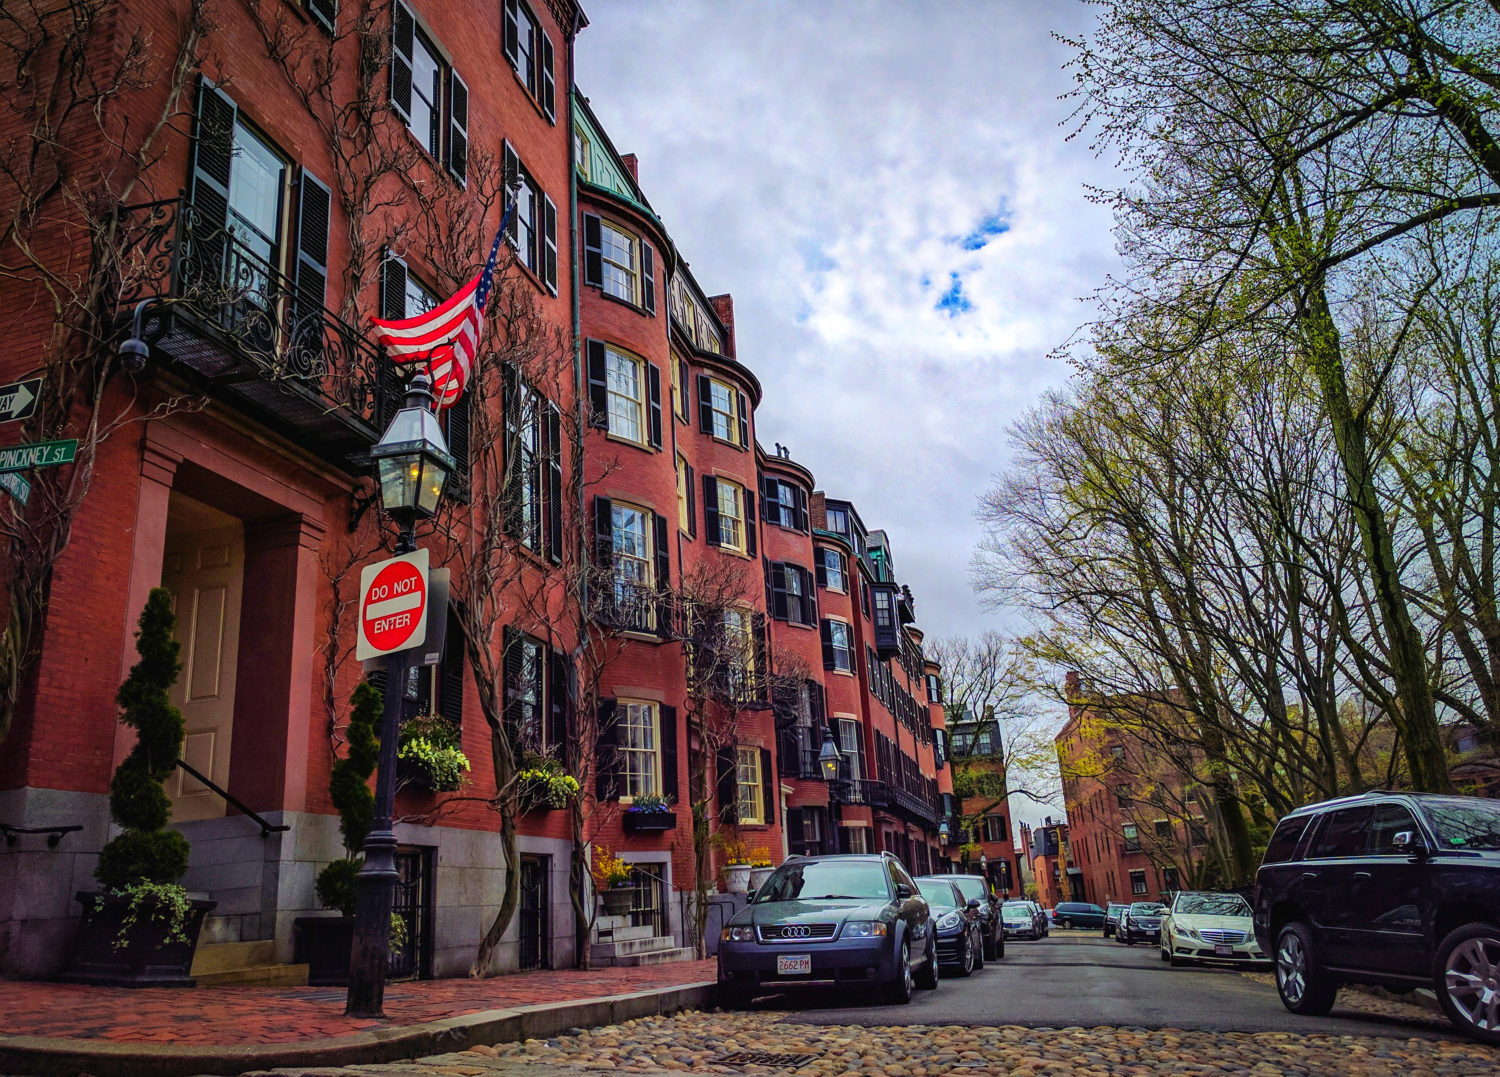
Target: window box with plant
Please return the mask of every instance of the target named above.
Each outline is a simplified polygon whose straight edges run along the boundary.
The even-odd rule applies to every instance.
[[[629,914],[635,895],[635,890],[631,885],[632,865],[612,853],[607,847],[601,845],[597,847],[593,870],[605,916],[622,917]]]
[[[117,693],[121,722],[136,730],[136,745],[115,771],[110,790],[110,815],[124,830],[101,849],[95,874],[103,889],[76,895],[84,910],[65,980],[120,986],[194,986],[189,974],[203,920],[216,902],[192,899],[178,881],[188,868],[189,844],[181,834],[167,829],[172,804],[163,784],[175,768],[185,736],[182,716],[169,697],[181,669],[171,592],[163,588],[152,589],[138,623],[137,650],[140,657]]]
[[[636,832],[661,832],[673,830],[677,827],[677,817],[673,811],[671,798],[662,794],[648,793],[635,796],[624,812],[624,826],[627,831]]]
[[[451,721],[439,716],[421,715],[406,721],[401,729],[398,747],[398,788],[439,792],[454,792],[461,788],[470,769],[470,762],[460,748],[458,730]]]
[[[576,779],[565,773],[560,763],[553,759],[537,756],[531,756],[524,759],[517,775],[519,807],[523,813],[562,809],[579,794],[579,785]]]

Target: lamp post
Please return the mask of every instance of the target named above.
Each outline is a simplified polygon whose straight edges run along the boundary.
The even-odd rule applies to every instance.
[[[346,1015],[365,1018],[383,1018],[383,996],[389,961],[390,924],[397,873],[395,863],[396,838],[392,826],[402,696],[410,662],[409,651],[398,651],[385,656],[386,679],[372,822],[363,846],[363,862],[357,877],[358,895],[350,957]],[[404,404],[370,454],[375,461],[382,505],[399,530],[396,554],[415,551],[415,526],[436,512],[446,480],[455,465],[431,405],[434,400],[426,373],[418,373],[409,385]]]
[[[842,761],[842,755],[832,734],[830,726],[825,724],[823,742],[819,750],[818,761],[822,775],[829,788],[830,821],[835,852],[840,850],[839,836],[841,829],[842,800],[836,795],[835,784],[839,779]]]

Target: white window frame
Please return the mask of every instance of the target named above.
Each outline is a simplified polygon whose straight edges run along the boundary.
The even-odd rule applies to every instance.
[[[606,409],[609,434],[638,445],[646,445],[647,434],[645,362],[640,358],[606,345],[605,350]],[[622,371],[627,367],[635,392],[627,392]],[[636,432],[632,435],[625,428],[626,422],[633,422]]]
[[[1144,869],[1132,869],[1128,872],[1132,895],[1141,896],[1147,895],[1149,883]]]
[[[730,384],[709,376],[710,391],[709,400],[711,417],[710,432],[714,438],[741,447],[739,437],[739,420],[736,390]],[[718,395],[721,390],[728,410],[721,408]],[[724,432],[720,430],[721,419],[724,425]]]
[[[736,747],[736,810],[738,822],[742,824],[764,825],[766,820],[763,776],[761,772],[761,753],[757,747]]]
[[[718,501],[719,547],[740,553],[747,553],[744,487],[734,481],[720,478],[716,483]]]
[[[834,661],[833,671],[852,674],[854,670],[853,634],[851,625],[846,621],[830,617],[830,640]],[[842,648],[835,637],[835,626],[842,628],[844,642]],[[846,664],[840,666],[839,659],[841,652],[844,656]]]
[[[635,305],[640,306],[640,240],[634,234],[609,220],[600,217],[600,245],[602,272],[601,286],[604,293]],[[628,261],[621,263],[617,249],[621,247]]]
[[[847,593],[847,584],[842,565],[842,558],[839,551],[827,547],[819,549],[819,554],[823,561],[825,584],[826,589],[838,593]]]
[[[616,704],[618,716],[617,748],[620,758],[620,772],[625,796],[632,797],[661,794],[662,789],[662,768],[659,706],[654,702],[638,700],[618,700]]]
[[[675,456],[679,529],[684,533],[688,533],[690,529],[690,521],[688,513],[688,495],[689,491],[687,474],[688,464],[686,458],[679,452]]]
[[[643,617],[629,619],[650,628],[655,625],[655,604],[652,598],[656,584],[654,577],[654,514],[651,510],[626,502],[616,500],[611,503],[611,544],[613,561],[612,570],[616,606],[620,611],[632,607],[643,607]],[[631,513],[640,519],[641,553],[628,552],[622,539],[633,538],[635,531],[622,523],[622,516],[628,518]]]

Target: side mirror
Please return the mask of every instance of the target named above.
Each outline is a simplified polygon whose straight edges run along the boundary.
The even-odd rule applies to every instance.
[[[977,899],[970,899],[967,903],[966,907],[971,910],[977,910],[981,908],[981,902]]]
[[[914,892],[908,885],[901,883],[897,883],[895,887],[896,901],[905,901],[910,899],[914,896]]]
[[[1428,852],[1425,843],[1419,834],[1414,831],[1407,830],[1394,833],[1392,841],[1392,848],[1394,852],[1414,857],[1425,857]]]
[[[747,902],[753,903],[756,895],[756,888],[750,888],[746,894]]]

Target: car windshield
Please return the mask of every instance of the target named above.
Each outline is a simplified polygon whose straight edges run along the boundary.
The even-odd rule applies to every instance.
[[[983,882],[976,878],[964,878],[960,877],[952,880],[959,889],[966,901],[976,899],[982,901],[986,900]]]
[[[1133,903],[1129,910],[1132,915],[1158,915],[1165,912],[1165,907],[1159,903]]]
[[[1251,910],[1247,902],[1238,894],[1184,894],[1179,897],[1174,907],[1174,913],[1188,915],[1240,917],[1251,917]]]
[[[834,899],[887,900],[889,896],[884,866],[876,861],[819,860],[788,863],[779,868],[754,896],[754,904],[780,901]]]
[[[1031,910],[1027,906],[1011,905],[1007,905],[1002,908],[1002,915],[1004,919],[1021,920],[1029,920],[1032,916]]]
[[[955,907],[955,897],[952,884],[946,881],[917,879],[917,885],[922,897],[931,905],[949,907]]]
[[[1435,830],[1440,848],[1455,849],[1500,850],[1500,801],[1473,798],[1444,798],[1424,801],[1422,805]]]

